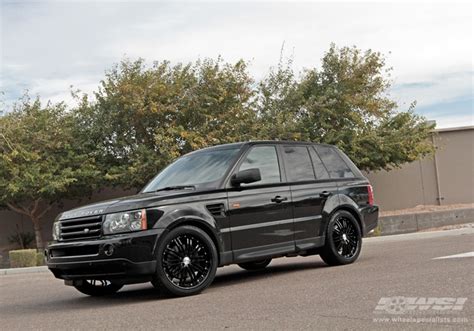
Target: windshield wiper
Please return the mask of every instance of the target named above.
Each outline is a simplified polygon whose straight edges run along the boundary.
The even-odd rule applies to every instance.
[[[150,192],[158,192],[163,191],[178,190],[195,189],[195,186],[193,185],[179,185],[175,186],[167,186]]]

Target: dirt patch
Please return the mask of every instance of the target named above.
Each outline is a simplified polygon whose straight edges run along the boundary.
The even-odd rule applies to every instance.
[[[442,211],[459,209],[463,209],[474,208],[474,203],[470,203],[468,204],[462,204],[440,205],[442,206],[434,205],[419,205],[415,207],[407,209],[396,210],[392,211],[381,211],[379,216],[390,216],[410,214],[425,213],[429,212]]]

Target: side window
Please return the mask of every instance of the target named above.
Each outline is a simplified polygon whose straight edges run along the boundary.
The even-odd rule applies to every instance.
[[[242,184],[243,186],[248,185],[257,185],[273,183],[277,183],[281,182],[281,179],[279,166],[276,148],[273,146],[257,146],[252,148],[250,152],[247,154],[246,158],[240,166],[239,171],[254,168],[259,168],[261,175],[261,180],[257,182],[249,184]]]
[[[284,146],[284,156],[287,172],[288,181],[293,182],[302,181],[315,180],[315,177],[309,153],[307,147],[301,146],[298,147],[294,146]]]
[[[335,149],[327,146],[316,146],[316,150],[327,169],[331,178],[350,178],[354,177],[354,175],[348,166],[343,160],[340,156]]]
[[[317,179],[329,179],[329,174],[321,160],[314,149],[315,148],[309,148],[310,154]]]

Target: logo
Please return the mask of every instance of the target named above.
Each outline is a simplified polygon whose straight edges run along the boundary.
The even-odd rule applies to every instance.
[[[93,216],[102,214],[104,211],[104,209],[93,209],[95,210],[77,211],[68,211],[61,214],[60,219],[65,219],[82,217]]]
[[[459,311],[463,310],[464,305],[468,298],[435,297],[411,297],[397,296],[395,297],[382,297],[375,308],[374,313],[404,314],[414,312],[430,311],[435,312],[440,312]]]
[[[90,232],[89,228],[86,228],[82,231],[87,234],[88,233]]]

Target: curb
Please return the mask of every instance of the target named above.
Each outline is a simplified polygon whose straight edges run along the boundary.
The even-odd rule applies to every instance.
[[[19,274],[38,273],[43,273],[48,271],[48,270],[47,266],[40,266],[36,267],[30,267],[18,268],[0,269],[0,276],[3,275]]]
[[[379,217],[379,226],[381,235],[388,235],[408,233],[416,232],[445,226],[469,223],[474,222],[474,208],[466,208],[464,209],[460,209],[407,214],[388,216],[383,216]]]

